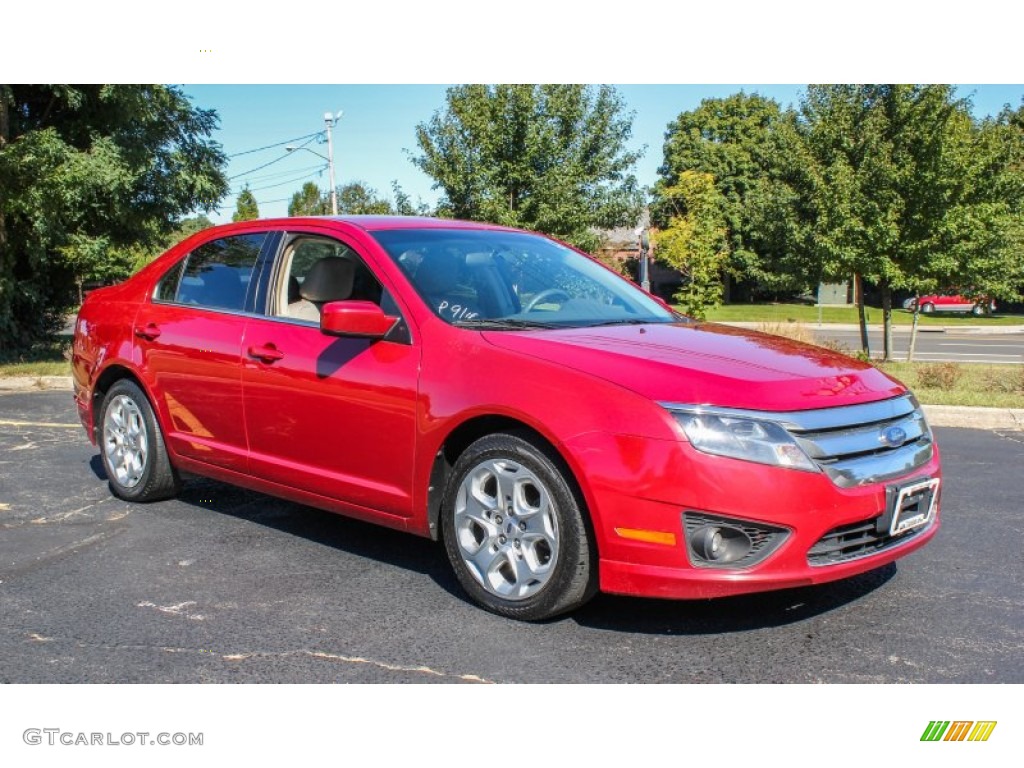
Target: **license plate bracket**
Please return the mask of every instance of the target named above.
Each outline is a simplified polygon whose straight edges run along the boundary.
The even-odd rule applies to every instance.
[[[891,486],[887,488],[887,511],[878,522],[877,530],[879,534],[888,533],[889,536],[896,536],[908,531],[928,524],[934,514],[939,494],[940,478],[928,478],[899,486]]]

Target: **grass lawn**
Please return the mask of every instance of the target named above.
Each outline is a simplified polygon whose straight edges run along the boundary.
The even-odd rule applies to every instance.
[[[816,306],[800,304],[732,304],[710,309],[707,320],[722,322],[788,322],[817,323],[819,319],[819,310]],[[966,325],[977,326],[1024,325],[1024,315],[996,314],[992,316],[976,317],[967,313],[940,313],[931,315],[920,315],[920,324],[928,326],[949,326]],[[822,323],[858,323],[857,309],[853,306],[823,306],[820,311]],[[913,314],[901,309],[893,309],[894,325],[911,325]],[[882,324],[882,309],[867,307],[866,312],[869,324]]]
[[[68,340],[58,340],[18,356],[8,358],[0,357],[0,377],[67,375],[71,374],[69,357],[65,355],[70,349]]]
[[[877,367],[907,385],[922,404],[1012,408],[1024,410],[1024,366],[986,364],[878,362]]]

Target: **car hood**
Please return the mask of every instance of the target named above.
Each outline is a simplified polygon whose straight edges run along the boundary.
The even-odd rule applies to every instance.
[[[856,404],[896,396],[906,388],[869,365],[832,351],[777,336],[709,323],[676,323],[512,332],[484,332],[485,339],[493,345],[596,376],[654,400],[751,409],[787,411]]]

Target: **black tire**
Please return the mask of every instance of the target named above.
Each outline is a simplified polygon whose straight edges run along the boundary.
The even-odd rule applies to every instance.
[[[551,449],[514,434],[500,433],[479,438],[462,453],[451,472],[442,503],[441,524],[446,552],[460,584],[474,601],[492,613],[520,620],[541,620],[574,610],[591,598],[597,591],[597,558],[582,502],[569,479],[560,458]],[[486,574],[470,562],[474,548],[480,558],[493,560]],[[483,526],[469,508],[475,503],[481,517],[491,513]],[[482,504],[472,490],[474,481],[488,504]],[[519,590],[519,594],[502,594],[502,590]],[[504,474],[498,479],[499,466]],[[530,575],[519,578],[525,570]]]
[[[972,314],[977,317],[983,316],[987,314],[986,307],[982,304],[976,304],[972,309]]]
[[[123,379],[116,382],[105,395],[100,410],[98,437],[101,459],[108,478],[111,491],[116,497],[135,502],[148,502],[174,497],[180,489],[180,479],[170,461],[159,425],[146,395],[134,381]],[[128,462],[115,463],[125,452],[126,440],[131,443],[127,450],[138,459],[128,468]],[[119,418],[132,424],[136,434],[126,435],[130,428],[120,428],[116,422]]]
[[[925,302],[921,308],[921,312],[925,314],[932,314],[935,310],[934,304],[930,302]]]

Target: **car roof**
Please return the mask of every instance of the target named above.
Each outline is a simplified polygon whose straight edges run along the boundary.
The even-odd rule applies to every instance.
[[[341,222],[369,231],[409,229],[443,229],[521,231],[508,227],[481,222],[420,216],[374,215],[347,215],[345,216],[310,216],[267,218],[220,225],[214,228],[220,230],[259,227],[286,228],[301,223],[318,223]]]

